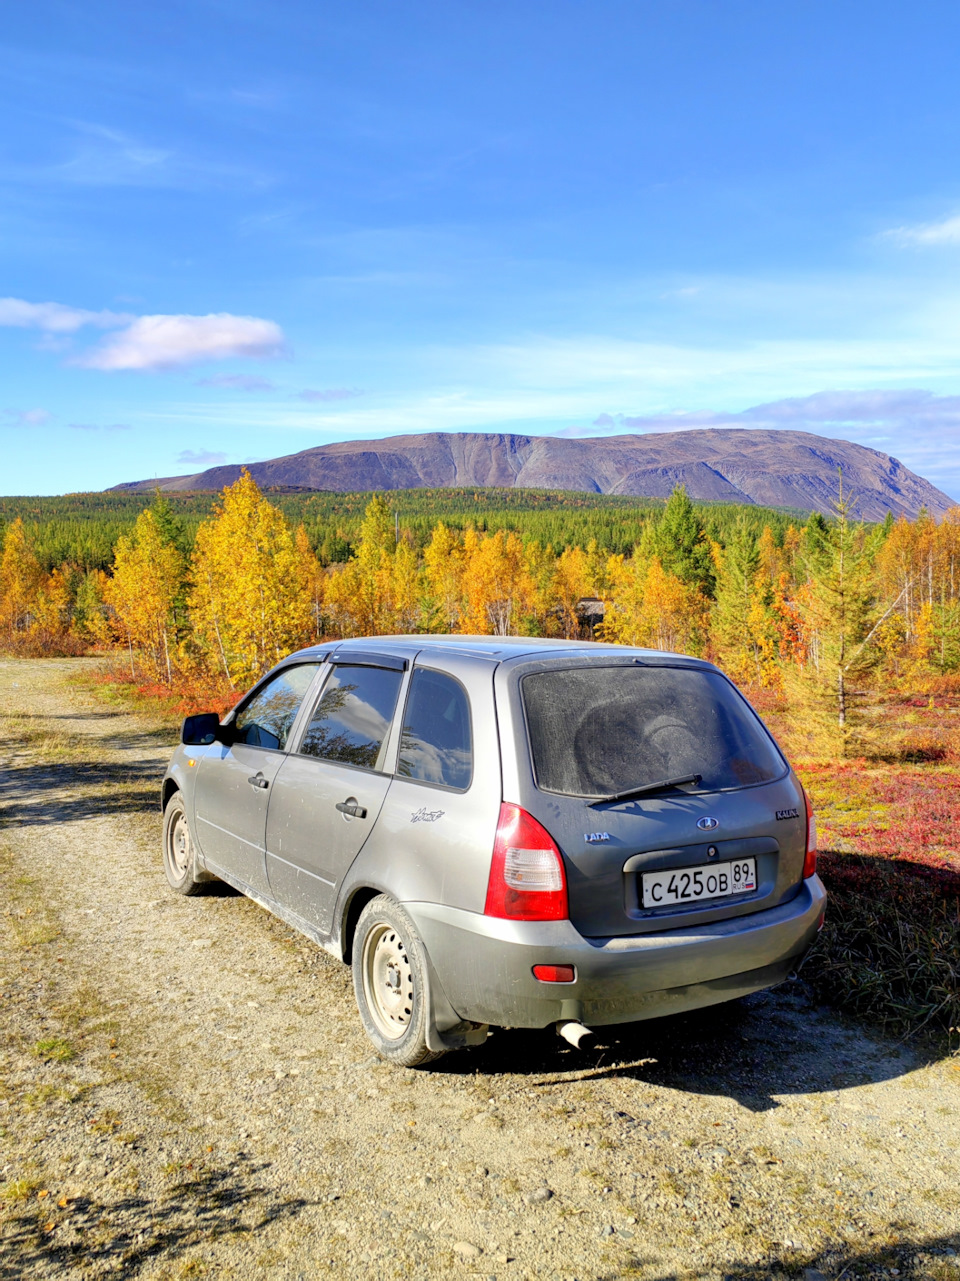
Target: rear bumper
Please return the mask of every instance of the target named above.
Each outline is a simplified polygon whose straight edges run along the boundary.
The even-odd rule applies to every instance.
[[[812,944],[827,895],[817,876],[805,880],[789,903],[744,917],[653,935],[592,939],[582,937],[570,922],[511,922],[428,903],[406,903],[431,958],[433,969],[449,1002],[461,1019],[498,1026],[539,1028],[562,1019],[576,1019],[593,1026],[635,1021],[717,1003],[768,987],[784,979]],[[565,964],[577,967],[575,983],[545,984],[532,976],[534,964]]]

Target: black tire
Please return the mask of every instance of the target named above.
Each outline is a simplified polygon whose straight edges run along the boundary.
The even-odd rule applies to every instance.
[[[380,895],[365,905],[358,920],[352,946],[352,969],[356,1001],[364,1029],[379,1055],[388,1062],[405,1067],[423,1066],[441,1057],[443,1051],[431,1051],[427,1044],[426,953],[412,920],[402,907],[386,895]]]
[[[170,887],[180,895],[189,896],[203,894],[210,884],[210,878],[198,879],[196,858],[181,792],[177,790],[172,794],[164,810],[162,846],[164,870]]]

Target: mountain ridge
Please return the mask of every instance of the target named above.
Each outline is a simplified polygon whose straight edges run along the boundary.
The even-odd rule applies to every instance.
[[[397,436],[376,440],[335,442],[245,466],[261,487],[292,487],[339,492],[384,491],[395,489],[505,486],[665,498],[677,484],[684,484],[693,500],[730,502],[831,513],[840,494],[840,476],[860,518],[881,521],[888,511],[914,519],[922,506],[938,517],[957,504],[949,496],[891,456],[863,445],[788,429],[707,428],[678,432],[575,438],[502,433],[438,432]],[[244,464],[220,465],[191,475],[120,483],[112,491],[218,489],[237,480]]]

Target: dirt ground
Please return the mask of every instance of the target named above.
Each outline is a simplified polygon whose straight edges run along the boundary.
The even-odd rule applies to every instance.
[[[448,1056],[426,1071],[393,1070],[373,1056],[355,1012],[349,972],[253,903],[231,892],[185,900],[167,891],[159,856],[158,784],[171,744],[171,730],[109,706],[74,681],[86,660],[0,661],[0,857],[4,905],[0,946],[0,1277],[273,1277],[304,1281],[320,1276],[537,1278],[859,1276],[960,1278],[960,1059],[928,1060],[810,1003],[800,981],[715,1011],[607,1031],[591,1052],[577,1052],[549,1032],[498,1031],[481,1049]]]

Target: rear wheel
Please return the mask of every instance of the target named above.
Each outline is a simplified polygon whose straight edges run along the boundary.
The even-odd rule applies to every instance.
[[[163,865],[168,882],[174,891],[185,896],[202,894],[210,881],[198,879],[195,854],[184,805],[182,794],[177,791],[172,794],[164,812],[163,831]]]
[[[354,936],[352,969],[357,1006],[366,1032],[381,1057],[400,1066],[422,1066],[440,1057],[442,1052],[430,1051],[426,1039],[427,1020],[426,995],[426,954],[412,921],[403,908],[388,896],[382,895],[368,902],[361,913]]]

